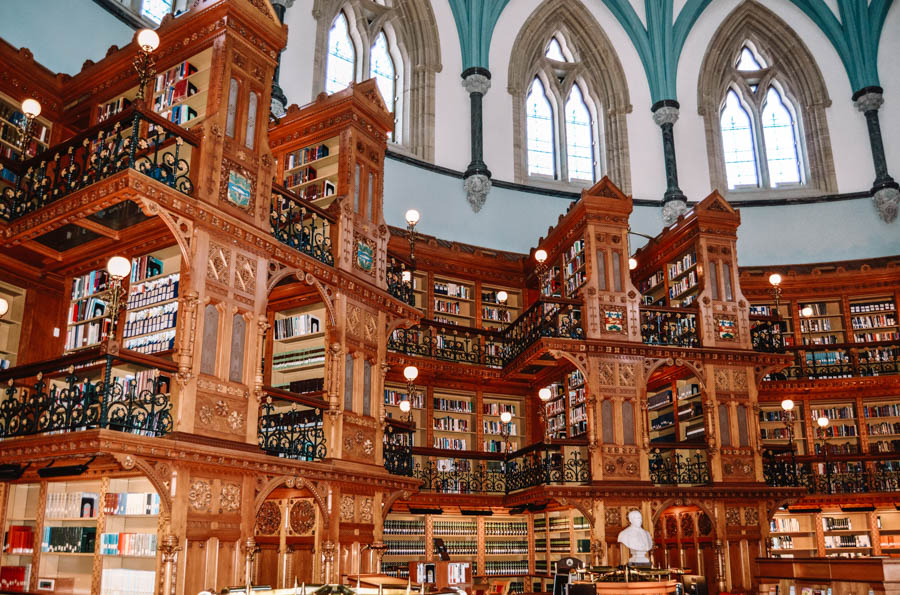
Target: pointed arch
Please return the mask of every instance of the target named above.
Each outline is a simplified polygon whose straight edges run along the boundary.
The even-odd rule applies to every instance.
[[[719,26],[708,45],[701,67],[698,84],[698,112],[704,118],[711,186],[726,195],[728,184],[720,124],[720,109],[730,88],[740,87],[741,96],[760,108],[773,81],[777,79],[779,92],[786,102],[795,107],[798,144],[798,156],[803,168],[801,176],[804,184],[781,192],[797,195],[837,192],[837,186],[829,133],[825,112],[831,101],[821,72],[811,52],[793,29],[774,13],[755,0],[747,0],[734,9]],[[738,60],[746,46],[760,61],[761,71],[738,70]],[[773,193],[772,188],[763,188],[761,183],[760,192]],[[751,72],[752,84],[748,84],[746,75]],[[758,135],[764,134],[757,120]],[[760,154],[757,159],[763,162],[765,155]]]
[[[593,15],[580,0],[544,0],[525,21],[513,45],[508,72],[508,91],[513,97],[514,152],[515,178],[518,183],[528,183],[526,120],[525,102],[534,77],[540,73],[559,81],[557,93],[563,111],[570,89],[577,83],[587,103],[594,105],[593,115],[596,122],[595,138],[600,138],[593,158],[597,161],[595,177],[606,175],[627,194],[631,191],[630,169],[626,117],[631,110],[627,81],[616,50]],[[563,54],[570,52],[573,59],[563,63],[546,57],[548,45],[553,37],[560,37]],[[565,131],[560,129],[558,143],[564,146]]]
[[[434,161],[435,76],[442,70],[438,29],[430,0],[388,0],[378,4],[365,0],[314,0],[312,13],[317,22],[312,99],[325,90],[328,47],[328,31],[337,14],[343,10],[353,22],[355,32],[358,36],[356,82],[370,78],[372,50],[378,35],[382,33],[386,36],[396,74],[397,135],[392,140],[391,149],[405,152],[425,161]]]

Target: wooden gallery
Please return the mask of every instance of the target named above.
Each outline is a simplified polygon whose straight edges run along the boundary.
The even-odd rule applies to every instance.
[[[482,593],[759,593],[784,595],[897,592],[900,550],[900,351],[896,310],[900,292],[900,257],[794,266],[739,267],[740,213],[716,191],[691,203],[689,209],[635,252],[629,224],[634,202],[605,176],[580,195],[526,254],[493,250],[420,233],[415,196],[403,197],[407,227],[387,226],[383,213],[385,155],[394,122],[372,78],[270,120],[271,82],[288,32],[265,0],[202,0],[73,76],[52,74],[25,51],[1,41],[0,112],[4,119],[0,213],[0,516],[3,537],[0,588],[3,592],[194,594],[204,591],[307,593],[388,590]]]

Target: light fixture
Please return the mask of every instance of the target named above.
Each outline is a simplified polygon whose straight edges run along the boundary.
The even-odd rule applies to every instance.
[[[501,422],[507,424],[511,422],[512,418],[512,414],[508,411],[503,411],[500,416],[500,418]]]
[[[534,255],[535,259],[538,263],[542,265],[547,259],[548,255],[546,251],[542,249],[536,250]]]
[[[785,399],[781,402],[781,406],[784,411],[788,412],[793,410],[794,408],[794,404],[793,400],[789,399]]]
[[[768,279],[773,288],[773,295],[775,303],[774,309],[777,314],[778,311],[779,303],[782,292],[780,285],[782,281],[782,276],[777,273],[772,273]]]
[[[821,416],[817,419],[817,423],[819,427],[823,429],[829,425],[829,420],[826,416]]]
[[[10,306],[9,301],[2,297],[0,297],[0,319],[8,313]]]
[[[796,461],[794,445],[794,423],[795,419],[794,414],[795,403],[792,399],[786,398],[781,402],[782,414],[782,421],[788,433],[788,445],[790,449],[791,459],[791,470],[790,477],[792,481],[791,485],[797,485],[796,465]]]
[[[401,273],[401,278],[404,283],[410,283],[412,278],[412,276],[411,272],[407,270],[403,270]]]
[[[50,478],[83,475],[87,470],[89,466],[97,457],[93,457],[83,464],[60,466],[54,467],[55,460],[51,462],[48,466],[37,470],[38,476],[42,478]]]
[[[633,257],[630,257],[628,261],[629,270],[633,270],[637,268],[638,264],[637,259]]]
[[[800,313],[802,317],[811,317],[813,314],[813,309],[811,306],[807,305],[802,307]]]
[[[157,33],[150,29],[142,29],[136,35],[136,42],[140,50],[135,56],[133,60],[133,65],[138,76],[139,82],[136,96],[136,100],[143,101],[145,97],[145,88],[148,82],[155,74],[155,62],[151,55],[159,46],[160,39]]]
[[[108,304],[106,316],[110,319],[110,326],[109,337],[115,337],[116,330],[118,322],[119,313],[125,304],[124,295],[124,291],[122,283],[123,279],[130,275],[132,268],[131,260],[121,256],[113,256],[108,260],[106,269],[110,276],[108,287],[105,298]]]
[[[497,292],[496,296],[498,303],[502,304],[506,304],[506,303],[508,299],[508,294],[506,291],[500,290],[502,291]]]
[[[511,432],[511,425],[512,415],[510,411],[503,411],[500,416],[501,425],[500,426],[500,433],[504,440],[505,447],[504,452],[508,455],[511,449],[511,445],[509,440]]]
[[[409,400],[408,399],[400,400],[399,407],[402,413],[409,413],[411,409],[411,404]]]
[[[541,401],[545,402],[545,403],[549,401],[552,397],[552,392],[549,388],[545,387],[539,390],[538,395]]]
[[[415,380],[418,376],[418,369],[414,366],[410,365],[405,367],[403,371],[403,375],[407,382],[407,396],[405,400],[401,400],[400,405],[401,411],[408,414],[406,422],[412,422],[411,404],[416,394]]]
[[[22,101],[20,108],[26,119],[20,125],[19,134],[20,132],[19,144],[22,154],[23,159],[27,157],[29,146],[33,137],[34,123],[35,118],[41,113],[42,109],[41,104],[36,100],[32,98],[27,98]]]
[[[414,366],[408,366],[404,368],[404,378],[409,382],[414,382],[418,375],[418,369]]]
[[[405,213],[405,217],[407,224],[407,237],[410,248],[410,258],[412,271],[416,268],[415,254],[414,250],[417,237],[415,227],[420,220],[420,214],[418,210],[414,209],[410,209]]]

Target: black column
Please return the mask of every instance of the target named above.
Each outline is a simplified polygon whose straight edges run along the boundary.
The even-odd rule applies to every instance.
[[[891,222],[896,219],[900,200],[900,185],[890,176],[884,151],[882,134],[878,112],[883,102],[883,88],[876,86],[869,86],[855,92],[852,97],[858,110],[864,114],[866,122],[875,173],[875,178],[871,191],[875,205],[882,219],[886,222]]]
[[[490,73],[488,69],[481,67],[469,67],[462,73],[463,85],[469,93],[470,99],[471,160],[464,174],[464,186],[468,201],[473,211],[478,212],[483,206],[491,187],[491,173],[484,162],[483,157],[483,110],[482,103],[484,95],[490,87]]]
[[[272,82],[271,104],[270,111],[277,118],[283,117],[287,104],[287,99],[279,84],[280,68],[280,52],[279,52]],[[272,0],[272,6],[278,17],[280,23],[284,25],[284,16],[287,8],[293,4],[294,0]]]

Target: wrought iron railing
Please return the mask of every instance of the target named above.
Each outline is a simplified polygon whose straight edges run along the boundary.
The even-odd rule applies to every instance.
[[[388,293],[401,301],[415,307],[413,273],[411,268],[407,267],[406,263],[399,260],[392,256],[388,261],[386,271],[386,280]]]
[[[194,188],[190,168],[192,149],[199,146],[199,139],[192,133],[140,107],[133,106],[114,117],[68,140],[16,165],[17,180],[14,188],[5,188],[0,199],[0,217],[7,219],[19,217],[43,207],[65,196],[129,168],[142,173],[187,195],[192,195]]]
[[[693,449],[664,449],[654,448],[651,453],[649,461],[650,482],[659,485],[702,485],[711,483],[711,476],[705,451]]]
[[[900,374],[900,344],[893,342],[880,342],[878,343],[845,343],[826,345],[787,346],[786,351],[794,354],[794,361],[792,365],[776,373],[770,374],[764,380],[777,381],[803,379],[829,379]]]
[[[465,327],[461,327],[425,320],[422,324],[406,329],[396,329],[389,338],[388,346],[390,350],[413,356],[427,357],[452,362],[475,364],[493,367],[501,367],[503,363],[502,355],[503,349],[500,335],[495,332]]]
[[[782,333],[785,327],[784,321],[776,318],[756,316],[750,316],[750,329],[751,343],[753,350],[760,352],[773,353],[784,353],[784,345],[782,337]]]
[[[395,422],[389,422],[384,435],[383,448],[384,467],[390,474],[408,476],[413,476],[414,461],[412,452],[413,432],[412,427],[395,426]]]
[[[39,364],[47,373],[33,371],[38,364],[4,371],[3,377],[8,379],[8,387],[3,390],[0,405],[0,439],[51,433],[61,433],[92,429],[107,429],[148,436],[164,436],[173,430],[172,404],[169,399],[169,379],[161,375],[147,375],[141,385],[134,377],[126,378],[113,377],[111,370],[116,361],[144,364],[147,358],[132,359],[126,356],[101,355],[96,350],[78,359],[66,358],[64,365],[68,367],[62,371],[53,361]],[[100,379],[91,380],[86,378],[88,368],[104,370]]]
[[[539,339],[547,337],[583,339],[584,333],[581,322],[581,301],[558,298],[540,298],[499,334],[502,340],[502,360],[504,365],[512,361]]]
[[[888,492],[900,491],[900,461],[888,461],[882,460],[825,462],[823,458],[816,461],[807,461],[792,463],[787,456],[775,456],[771,453],[767,453],[763,460],[764,479],[770,487],[803,487],[811,494],[846,494]]]
[[[295,403],[286,409],[277,409],[270,396],[260,407],[257,431],[259,447],[268,454],[281,457],[309,461],[323,460],[327,454],[325,434],[323,427],[322,410],[318,408],[299,409]]]
[[[572,483],[579,484],[591,483],[590,463],[586,446],[545,445],[541,443],[531,450],[525,449],[518,454],[513,453],[513,458],[506,461],[507,469],[506,477],[507,491],[511,492],[540,485],[568,484]]]
[[[440,493],[461,494],[506,493],[505,473],[495,465],[491,466],[476,460],[462,459],[462,464],[455,459],[451,463],[426,459],[415,464],[412,477],[423,481],[421,491],[431,491]]]
[[[333,245],[331,236],[334,220],[333,216],[308,202],[283,187],[273,184],[272,190],[270,216],[271,233],[279,241],[328,265],[334,265]]]
[[[697,324],[698,317],[696,311],[688,309],[641,306],[640,311],[642,343],[646,344],[685,347],[700,347]]]

